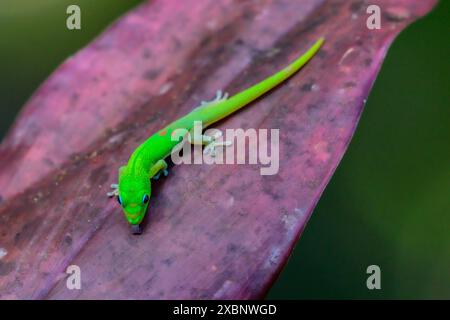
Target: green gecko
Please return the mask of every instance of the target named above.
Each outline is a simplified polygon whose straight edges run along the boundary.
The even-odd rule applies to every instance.
[[[147,211],[151,193],[151,179],[158,179],[161,173],[167,176],[167,164],[164,159],[171,155],[172,149],[180,143],[179,139],[173,139],[172,135],[176,129],[184,129],[188,131],[187,139],[190,143],[206,145],[204,152],[213,152],[216,147],[228,145],[228,142],[217,142],[218,136],[194,136],[193,132],[194,122],[201,122],[203,129],[235,112],[286,80],[295,73],[313,57],[323,44],[324,39],[320,38],[303,54],[287,67],[253,86],[231,97],[218,91],[215,100],[204,102],[199,106],[183,117],[179,118],[151,136],[145,141],[132,153],[127,164],[119,168],[119,183],[111,185],[114,190],[107,195],[111,197],[116,197],[123,210],[125,217],[130,225],[133,235],[142,233],[141,223]]]

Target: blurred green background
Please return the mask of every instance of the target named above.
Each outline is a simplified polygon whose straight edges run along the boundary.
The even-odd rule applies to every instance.
[[[450,298],[450,111],[449,107],[450,71],[450,1],[442,1],[431,14],[407,28],[395,41],[388,54],[371,93],[354,137],[340,165],[323,195],[288,264],[269,293],[268,298]],[[0,139],[4,136],[20,108],[39,85],[64,59],[85,45],[113,20],[141,1],[135,0],[79,0],[75,1],[57,0],[1,0],[0,5],[0,108]],[[82,8],[82,31],[70,31],[65,28],[65,10],[69,4],[79,4]],[[366,267],[373,264],[381,267],[381,290],[368,290],[366,286]]]

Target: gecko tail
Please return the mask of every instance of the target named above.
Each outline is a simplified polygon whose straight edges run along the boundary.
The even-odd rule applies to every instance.
[[[201,117],[206,124],[210,124],[220,120],[235,112],[283,82],[294,74],[299,70],[315,55],[322,45],[324,41],[324,37],[321,37],[303,54],[285,68],[262,81],[239,93],[231,97],[222,103],[213,105],[206,107],[201,110]]]

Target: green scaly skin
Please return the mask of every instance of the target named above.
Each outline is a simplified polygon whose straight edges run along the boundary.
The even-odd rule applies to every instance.
[[[151,192],[151,178],[166,169],[167,165],[163,159],[169,156],[173,148],[181,141],[172,139],[174,131],[181,128],[188,130],[192,129],[195,121],[200,121],[204,128],[235,112],[284,81],[295,73],[313,57],[325,40],[321,37],[317,42],[291,64],[282,70],[257,84],[227,99],[222,99],[208,103],[195,109],[185,116],[171,123],[150,137],[133,152],[127,164],[119,169],[119,180],[118,189],[115,194],[119,197],[126,219],[132,225],[140,225],[146,213]]]

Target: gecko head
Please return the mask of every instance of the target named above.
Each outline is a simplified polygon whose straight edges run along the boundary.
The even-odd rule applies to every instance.
[[[151,194],[151,188],[150,179],[146,173],[127,172],[126,167],[121,170],[119,174],[119,194],[117,199],[123,210],[126,220],[132,225],[139,225],[142,221],[146,214]]]

